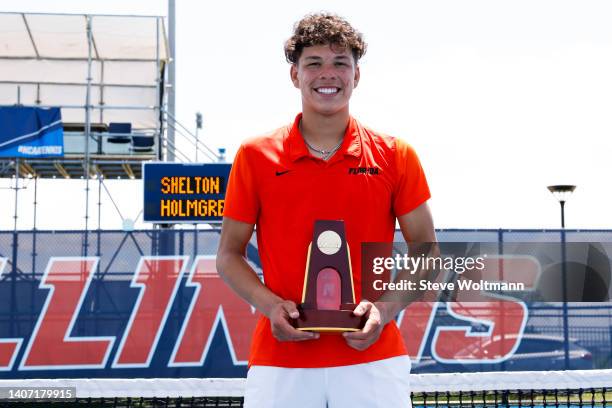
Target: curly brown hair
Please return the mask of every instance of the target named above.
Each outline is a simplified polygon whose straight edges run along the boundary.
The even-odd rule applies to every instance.
[[[307,15],[295,24],[293,34],[285,43],[284,49],[286,60],[292,64],[296,64],[304,48],[316,45],[324,45],[328,44],[341,50],[351,48],[355,63],[365,54],[367,47],[362,34],[356,30],[344,19],[334,14],[326,13],[316,13]]]

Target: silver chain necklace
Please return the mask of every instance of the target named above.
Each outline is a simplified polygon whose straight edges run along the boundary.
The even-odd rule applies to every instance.
[[[343,140],[343,137],[336,146],[329,150],[318,149],[313,146],[307,141],[303,135],[302,128],[302,124],[300,120],[299,127],[300,133],[302,133],[302,137],[305,143],[308,147],[309,148],[320,155],[323,160],[326,161],[339,149],[342,144]]]
[[[319,154],[320,154],[322,159],[326,161],[339,149],[343,141],[344,140],[340,140],[340,141],[336,146],[329,150],[318,149],[313,146],[304,138],[303,139],[304,141],[309,148]]]

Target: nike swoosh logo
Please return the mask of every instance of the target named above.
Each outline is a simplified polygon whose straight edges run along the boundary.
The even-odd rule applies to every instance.
[[[289,170],[285,170],[287,171],[276,171],[276,176],[280,176],[285,174],[291,171]]]

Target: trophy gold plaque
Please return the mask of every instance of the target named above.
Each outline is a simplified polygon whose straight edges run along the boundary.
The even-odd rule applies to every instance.
[[[315,220],[313,239],[308,248],[308,254],[302,298],[302,302],[298,307],[300,316],[292,322],[298,330],[324,332],[336,332],[357,331],[363,328],[366,320],[365,316],[357,316],[352,313],[356,306],[355,301],[354,285],[350,259],[350,253],[345,234],[344,222],[340,220]]]

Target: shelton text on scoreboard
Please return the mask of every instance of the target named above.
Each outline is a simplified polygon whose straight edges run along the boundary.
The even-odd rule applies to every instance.
[[[143,163],[144,197],[144,222],[173,223],[186,222],[190,223],[199,222],[221,221],[225,202],[225,195],[231,164],[226,163],[204,164],[161,163]]]

